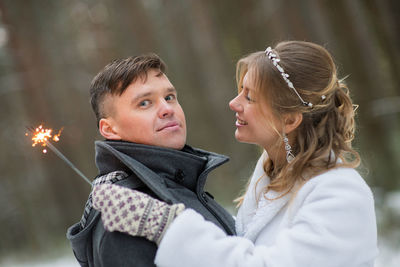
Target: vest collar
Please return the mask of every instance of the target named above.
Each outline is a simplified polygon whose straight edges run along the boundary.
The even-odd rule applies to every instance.
[[[226,162],[229,159],[225,156],[198,149],[193,148],[187,145],[181,150],[177,150],[128,142],[107,140],[105,141],[95,141],[96,157],[96,165],[101,175],[117,170],[121,170],[131,172],[140,169],[144,166],[160,176],[164,178],[170,179],[194,191],[204,187],[206,177],[209,171]],[[141,173],[142,179],[149,179],[148,175]]]

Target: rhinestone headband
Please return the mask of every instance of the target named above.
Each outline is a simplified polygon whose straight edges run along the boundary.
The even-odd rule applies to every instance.
[[[280,60],[277,56],[273,51],[271,47],[268,47],[265,51],[265,53],[272,62],[274,66],[278,69],[281,75],[287,84],[289,88],[291,88],[295,93],[301,101],[304,106],[313,107],[313,104],[310,102],[304,101],[303,99],[295,88],[292,82],[288,79],[290,77],[289,76],[279,64]]]

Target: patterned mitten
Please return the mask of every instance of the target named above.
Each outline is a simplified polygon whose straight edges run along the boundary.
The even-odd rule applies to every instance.
[[[153,198],[145,194],[138,191],[112,184],[102,184],[93,187],[93,207],[101,212],[101,216],[104,226],[107,231],[117,231],[127,233],[133,236],[141,236],[159,244],[164,234],[171,223],[186,207],[182,204],[175,204],[171,205]]]

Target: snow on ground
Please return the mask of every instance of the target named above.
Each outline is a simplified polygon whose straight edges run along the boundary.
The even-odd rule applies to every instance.
[[[80,266],[76,260],[73,256],[74,255],[66,255],[56,259],[42,260],[38,260],[33,262],[27,261],[21,261],[17,259],[6,259],[0,262],[0,266],[5,267],[80,267]]]

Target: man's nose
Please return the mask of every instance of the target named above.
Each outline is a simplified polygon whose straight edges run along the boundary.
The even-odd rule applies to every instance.
[[[161,100],[163,101],[160,101],[159,111],[158,111],[160,119],[161,118],[166,118],[172,116],[174,113],[174,109],[172,105],[166,101],[165,100]]]
[[[237,112],[241,112],[243,111],[243,107],[241,103],[240,104],[239,96],[241,95],[237,95],[236,97],[229,102],[229,106],[231,110]]]

